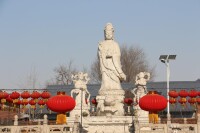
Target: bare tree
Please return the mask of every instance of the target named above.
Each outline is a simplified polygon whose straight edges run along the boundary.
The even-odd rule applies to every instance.
[[[135,78],[138,73],[143,71],[150,72],[151,74],[151,80],[153,80],[155,76],[155,68],[150,66],[147,60],[146,61],[146,56],[144,51],[142,48],[138,47],[129,46],[123,45],[121,47],[121,59],[122,69],[124,73],[125,73],[127,77],[125,82],[130,82],[135,83]],[[101,80],[100,64],[99,61],[98,56],[91,65],[91,73],[90,71],[91,80],[96,83],[99,83]]]
[[[100,64],[98,56],[97,56],[95,60],[94,61],[93,63],[92,61],[90,74],[91,80],[91,82],[98,83],[100,83],[101,79]]]
[[[135,82],[135,79],[136,75],[140,72],[150,72],[151,76],[151,80],[153,79],[155,75],[154,68],[155,67],[151,68],[149,64],[150,63],[146,60],[146,56],[145,53],[143,49],[139,47],[132,47],[134,46],[127,47],[126,45],[122,45],[121,48],[121,59],[122,69],[126,75],[127,77],[126,82]]]
[[[40,85],[38,81],[38,74],[35,67],[31,67],[31,69],[27,76],[26,75],[25,79],[22,79],[24,80],[18,83],[17,84],[17,85],[19,88],[23,88],[26,89],[24,88],[29,89],[35,89],[39,87],[40,87]]]
[[[56,74],[56,84],[65,85],[71,84],[72,82],[71,75],[77,72],[76,68],[73,66],[73,62],[71,59],[67,65],[61,65],[55,68],[54,70]]]

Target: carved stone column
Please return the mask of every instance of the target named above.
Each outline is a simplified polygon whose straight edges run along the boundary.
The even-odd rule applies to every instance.
[[[14,117],[14,126],[17,126],[18,124],[18,116],[16,114]]]

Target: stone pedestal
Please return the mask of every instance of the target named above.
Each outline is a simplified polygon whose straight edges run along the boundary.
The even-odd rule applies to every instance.
[[[123,116],[124,114],[124,103],[123,105],[124,98],[124,94],[125,94],[124,90],[120,89],[116,90],[101,90],[100,89],[99,94],[96,98],[98,104],[97,107],[97,115],[100,116],[113,116],[111,115],[118,116]]]
[[[147,111],[142,110],[139,106],[138,104],[136,107],[135,105],[134,113],[135,117],[139,124],[140,123],[149,123],[149,112]]]
[[[108,116],[110,117],[102,116],[99,117],[97,116],[93,117],[83,117],[83,133],[132,133],[134,129],[133,124],[132,126],[133,120],[134,118],[130,116]]]
[[[75,107],[70,113],[70,117],[75,117],[76,115],[81,116],[81,105],[79,105]],[[82,115],[84,116],[85,115],[89,116],[90,114],[89,110],[90,110],[89,106],[84,106],[83,104],[82,109]]]

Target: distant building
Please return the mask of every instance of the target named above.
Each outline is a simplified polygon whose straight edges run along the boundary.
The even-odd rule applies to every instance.
[[[200,91],[200,80],[195,80],[197,81],[170,81],[169,88],[169,90],[174,90],[179,91],[184,89],[187,91],[194,89],[198,91]],[[170,104],[170,109],[171,115],[173,115],[177,117],[192,117],[193,113],[196,111],[194,107],[190,106],[189,103],[186,104],[184,108],[178,103],[176,103],[176,106],[171,106]],[[147,90],[150,91],[156,91],[160,94],[166,97],[167,95],[167,83],[165,82],[151,82],[147,83]],[[56,95],[57,91],[65,91],[69,96],[71,91],[74,87],[73,85],[49,85],[48,87],[47,85],[47,89],[52,95]],[[97,96],[99,90],[101,85],[99,84],[88,84],[87,86],[89,91],[91,95],[91,99]],[[131,83],[121,83],[122,87],[125,91],[125,96],[128,97],[132,97],[133,93],[132,95],[131,90],[135,88],[135,85]],[[163,111],[163,115],[165,115],[167,111]]]
[[[200,91],[200,80],[195,80],[197,81],[170,81],[169,86],[169,90],[174,90],[179,91],[184,89],[188,91],[192,90],[193,89]],[[148,91],[156,90],[159,94],[166,96],[167,90],[167,83],[165,82],[149,82],[148,84],[147,82],[147,87]],[[64,91],[69,95],[70,95],[70,91],[75,87],[72,85],[49,85],[48,87],[47,85],[47,90],[51,92],[54,95],[56,95],[57,91]],[[88,91],[91,93],[91,97],[95,97],[97,95],[100,88],[100,84],[88,84],[87,87],[88,87]],[[126,91],[131,91],[134,87],[135,89],[135,85],[131,83],[122,83],[122,88]]]

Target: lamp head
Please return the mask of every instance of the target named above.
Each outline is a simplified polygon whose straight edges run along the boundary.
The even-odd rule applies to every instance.
[[[160,59],[161,62],[164,63],[167,61],[164,59]]]

